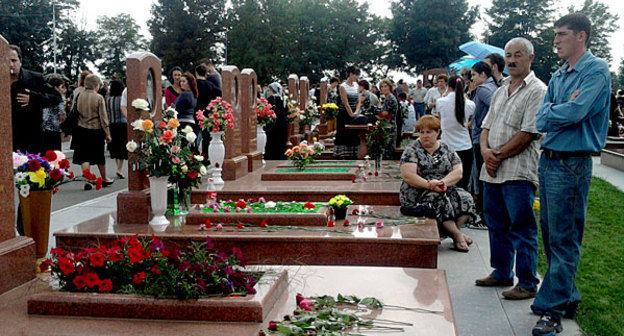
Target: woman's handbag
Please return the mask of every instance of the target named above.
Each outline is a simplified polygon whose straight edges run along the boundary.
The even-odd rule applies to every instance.
[[[430,203],[418,203],[415,205],[405,205],[400,207],[401,214],[408,216],[420,217],[435,218],[436,213],[434,209]]]
[[[76,97],[75,102],[72,106],[72,107],[66,118],[60,125],[60,127],[63,133],[71,136],[78,124],[79,117],[79,113],[77,108],[79,93]]]

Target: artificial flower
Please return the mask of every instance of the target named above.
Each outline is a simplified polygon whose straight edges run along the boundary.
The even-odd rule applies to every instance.
[[[171,143],[174,137],[174,134],[172,130],[167,130],[165,131],[164,131],[160,139],[162,141],[166,143]]]
[[[130,140],[126,145],[126,150],[127,148],[128,152],[133,152],[137,149],[138,145],[134,140]]]
[[[138,110],[147,111],[149,110],[149,104],[146,100],[138,98],[139,99],[134,99],[132,103],[131,102],[132,107],[133,107]]]
[[[179,169],[184,173],[187,173],[188,171],[188,166],[184,165]]]
[[[131,123],[131,125],[134,130],[142,131],[143,130],[142,125],[143,120],[142,119],[138,119]]]
[[[266,209],[270,209],[275,208],[277,204],[276,203],[272,201],[269,201],[265,203],[264,206]]]
[[[63,177],[64,176],[59,169],[52,169],[54,170],[50,171],[50,178],[52,178],[55,182],[61,180]]]
[[[377,230],[378,229],[382,229],[384,226],[384,222],[382,220],[378,220],[376,223]]]
[[[15,174],[15,179],[17,183],[22,182],[27,176],[28,178],[28,174],[24,172],[19,172]]]
[[[202,165],[200,168],[200,173],[203,177],[204,176],[207,174],[207,169],[206,167]]]
[[[179,121],[176,119],[169,119],[168,123],[168,127],[170,127],[174,129],[177,129],[180,125]]]
[[[13,168],[14,170],[21,166],[29,161],[28,157],[19,153],[13,152]]]
[[[57,156],[55,152],[52,150],[48,150],[45,154],[45,159],[50,162],[56,161],[57,160]]]
[[[40,169],[34,172],[28,172],[28,174],[29,178],[32,183],[38,183],[40,188],[44,187],[45,186],[45,182],[47,175],[42,167]]]
[[[153,122],[150,120],[143,120],[141,124],[141,126],[142,130],[148,132],[152,131],[153,127]]]
[[[187,134],[193,132],[192,126],[188,125],[186,126],[182,129],[182,133],[184,134]]]
[[[39,170],[41,167],[41,163],[37,160],[33,160],[35,159],[28,161],[28,168],[31,172],[35,172]]]
[[[196,134],[192,131],[186,134],[186,140],[191,143],[194,143],[197,138]]]

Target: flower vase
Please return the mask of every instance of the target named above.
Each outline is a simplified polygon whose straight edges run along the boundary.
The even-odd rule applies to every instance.
[[[382,161],[383,157],[381,155],[377,157],[376,157],[374,161],[374,168],[376,173],[381,174],[382,166]]]
[[[257,150],[262,152],[263,157],[262,160],[262,165],[265,167],[266,163],[264,159],[265,150],[267,139],[266,133],[264,130],[262,125],[257,125]]]
[[[152,228],[156,231],[164,231],[170,223],[165,216],[167,208],[167,190],[168,176],[155,177],[153,176],[149,178],[150,182],[150,191],[151,205],[153,216],[152,220],[149,223]]]
[[[43,258],[47,254],[49,235],[49,231],[51,211],[51,202],[52,190],[36,190],[29,193],[28,197],[19,196],[22,219],[25,235],[32,238],[35,242],[35,250],[37,258]]]
[[[333,207],[334,213],[336,220],[342,220],[346,219],[347,207]]]
[[[223,185],[224,181],[222,178],[222,167],[225,156],[225,147],[222,138],[223,132],[211,132],[211,141],[209,147],[209,159],[213,167],[213,177],[215,185]]]
[[[179,213],[181,216],[185,216],[189,214],[189,210],[191,207],[191,194],[192,188],[190,187],[178,187],[178,195]]]

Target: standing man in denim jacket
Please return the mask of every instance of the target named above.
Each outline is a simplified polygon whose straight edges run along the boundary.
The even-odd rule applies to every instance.
[[[605,61],[594,56],[586,47],[591,34],[591,23],[584,14],[569,14],[555,22],[555,44],[558,56],[567,62],[552,76],[543,104],[537,116],[536,123],[538,131],[546,133],[542,146],[543,152],[540,160],[539,177],[541,204],[541,227],[548,264],[548,270],[532,307],[533,312],[541,316],[533,330],[533,335],[554,335],[562,330],[561,317],[573,318],[581,298],[575,283],[575,279],[579,262],[592,169],[591,153],[598,152],[605,146],[608,124],[611,83],[608,65]]]

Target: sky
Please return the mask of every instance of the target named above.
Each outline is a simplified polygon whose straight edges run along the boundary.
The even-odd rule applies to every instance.
[[[108,0],[104,1],[96,0],[80,0],[80,4],[77,20],[84,23],[88,29],[95,29],[97,17],[102,15],[113,16],[122,13],[127,13],[132,15],[141,29],[142,34],[148,36],[147,21],[150,17],[150,8],[154,0]],[[612,51],[613,61],[611,65],[611,71],[617,71],[621,60],[624,56],[624,13],[624,1],[620,0],[599,0],[609,6],[612,13],[619,13],[620,18],[619,23],[620,29],[613,34],[610,40]],[[390,5],[390,1],[384,0],[357,0],[362,3],[366,1],[369,5],[369,10],[373,13],[387,17],[391,17]],[[471,31],[477,38],[481,38],[487,24],[482,19],[473,26]],[[472,5],[481,5],[482,15],[485,8],[491,7],[491,0],[467,0]],[[572,5],[579,9],[584,0],[568,0],[565,5],[560,3],[562,10]]]

